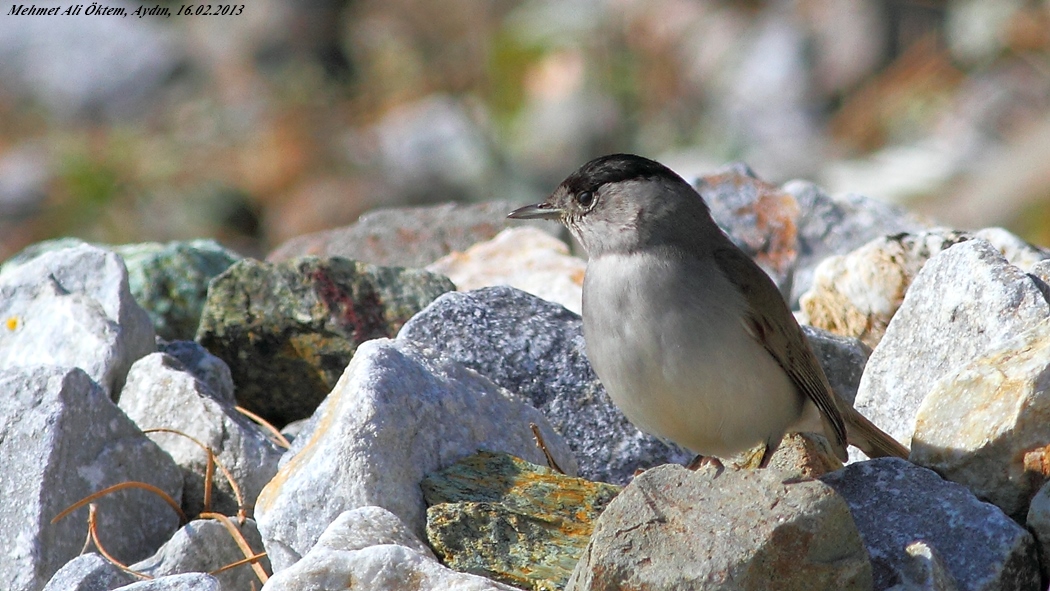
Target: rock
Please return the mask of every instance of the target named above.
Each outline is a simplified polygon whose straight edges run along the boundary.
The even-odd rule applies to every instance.
[[[830,487],[817,480],[784,482],[785,475],[773,470],[726,470],[719,475],[713,468],[692,472],[678,466],[661,466],[644,472],[622,491],[599,518],[592,539],[566,587],[567,591],[617,589],[768,589],[774,580],[778,589],[871,589],[871,565],[846,502]]]
[[[1027,271],[1036,263],[1050,254],[1026,243],[1014,235],[1000,228],[989,228],[972,233],[938,228],[918,233],[904,233],[878,238],[845,255],[830,256],[817,266],[812,287],[800,299],[800,305],[809,323],[835,333],[858,338],[873,348],[878,344],[890,320],[899,307],[910,284],[929,258],[953,245],[975,237],[987,240],[1003,254],[1009,262]]]
[[[195,377],[206,385],[215,399],[233,405],[237,404],[234,393],[234,385],[229,367],[220,359],[209,352],[204,347],[193,341],[176,341],[166,342],[158,339],[158,351],[175,358]]]
[[[441,565],[424,545],[413,537],[394,515],[377,507],[363,507],[352,511],[344,512],[327,527],[307,554],[299,561],[271,577],[264,589],[268,591],[348,591],[359,588],[361,582],[367,582],[367,589],[378,591],[399,591],[406,588],[406,582],[411,582],[412,588],[421,591],[441,590],[458,591],[517,591],[516,589],[478,576],[456,572]]]
[[[58,570],[43,589],[43,591],[108,591],[134,583],[139,579],[127,573],[97,553],[87,553],[76,557],[68,562]]]
[[[958,587],[939,555],[931,546],[924,542],[919,541],[908,544],[904,551],[907,555],[901,574],[903,581],[886,591],[957,591]]]
[[[109,486],[128,481],[147,482],[180,501],[182,478],[172,460],[122,413],[83,370],[51,367],[27,367],[0,371],[0,455],[0,498],[7,499],[0,510],[0,529],[13,532],[6,542],[5,560],[0,561],[0,577],[11,591],[34,591],[41,588],[57,570],[80,553],[87,535],[88,507],[82,507],[56,523],[50,521],[69,506]],[[178,516],[158,495],[131,488],[96,499],[98,530],[107,551],[126,563],[143,558],[160,546],[178,526]]]
[[[161,577],[132,584],[120,589],[126,591],[222,591],[221,585],[216,577],[203,573],[186,573]]]
[[[237,496],[220,468],[215,469],[210,507],[204,507],[205,480],[208,460],[207,453],[191,439],[171,433],[152,433],[148,436],[173,458],[182,471],[184,480],[182,506],[188,516],[195,516],[205,511],[234,515],[241,509],[253,507],[261,490],[277,472],[278,461],[285,450],[274,444],[260,428],[188,371],[184,365],[175,358],[163,353],[154,353],[140,360],[133,366],[119,404],[121,409],[142,429],[166,428],[178,431],[207,446],[215,455],[217,462],[228,470],[237,486],[244,504],[239,506]]]
[[[780,189],[796,198],[801,213],[796,221],[798,240],[797,248],[798,252],[790,301],[794,307],[802,294],[811,289],[815,269],[824,259],[832,255],[845,254],[880,236],[893,235],[905,232],[919,232],[930,226],[900,207],[857,194],[829,195],[818,186],[810,182],[796,180],[784,184]]]
[[[101,114],[117,118],[138,113],[152,106],[155,93],[178,67],[183,58],[171,28],[137,18],[121,18],[115,15],[86,15],[87,3],[82,14],[65,18],[32,16],[5,19],[0,24],[0,79],[5,80],[5,91],[45,106],[52,116],[62,119],[81,118],[96,122]],[[127,15],[133,15],[137,4],[116,0],[106,3],[104,7],[122,10]],[[91,19],[95,26],[83,27],[83,19]]]
[[[990,501],[1021,523],[1028,511],[1028,502],[1050,476],[1050,460],[1045,471],[1040,463],[1033,467],[1027,452],[1040,450],[1050,442],[1050,387],[1045,377],[1050,371],[1050,317],[1015,338],[992,345],[983,355],[936,383],[918,409],[910,459],[948,479],[966,486],[980,498]]]
[[[1050,308],[1037,281],[1005,260],[995,247],[982,239],[973,239],[953,246],[931,258],[917,275],[879,345],[869,359],[861,380],[855,406],[862,413],[900,441],[910,443],[919,406],[937,382],[986,353],[990,345],[1022,333],[1050,315]]]
[[[149,314],[157,335],[168,340],[192,340],[198,327],[210,280],[224,271],[242,257],[211,240],[195,240],[187,242],[152,243],[132,244],[112,247],[124,260],[128,270],[129,287],[135,299]]]
[[[904,233],[876,238],[848,254],[829,256],[814,269],[812,287],[799,298],[800,307],[809,324],[840,335],[857,338],[873,349],[879,343],[891,319],[902,303],[906,292],[915,277],[931,256],[971,237],[966,233],[939,228],[915,234]]]
[[[699,178],[694,185],[707,204],[715,221],[723,228],[737,246],[754,259],[781,289],[784,294],[790,294],[798,243],[796,220],[799,216],[799,205],[794,197],[772,185],[759,180],[745,164],[734,164],[722,172]]]
[[[570,255],[568,245],[547,233],[534,228],[507,228],[490,241],[476,244],[463,252],[453,252],[427,266],[427,270],[449,277],[460,291],[468,291],[484,287],[508,285],[549,301],[558,303],[579,315],[582,309],[582,285],[587,261]]]
[[[18,267],[44,254],[64,249],[87,245],[89,244],[81,239],[73,237],[62,237],[38,242],[28,245],[18,252],[3,262],[0,266],[0,277]]]
[[[506,215],[516,207],[510,202],[497,201],[469,205],[453,203],[419,207],[377,209],[365,214],[353,225],[296,237],[277,247],[267,257],[270,262],[281,262],[307,255],[322,257],[342,257],[382,265],[422,268],[453,252],[466,250],[477,243],[492,239],[507,226]],[[552,233],[558,232],[557,227],[549,222],[525,222],[529,227],[544,228]]]
[[[340,258],[322,259],[307,257],[276,264],[243,259],[212,281],[196,340],[230,366],[241,405],[278,426],[309,416],[338,380],[358,345],[366,340],[393,335],[413,315],[442,293],[455,289],[448,279],[424,271],[375,266]]]
[[[151,557],[131,565],[130,569],[154,578],[179,574],[212,572],[263,551],[262,541],[254,521],[249,519],[239,526],[236,519],[230,519],[230,526],[235,528],[247,543],[250,550],[247,556],[239,546],[238,541],[222,522],[213,519],[194,520],[181,528]],[[250,564],[242,565],[213,574],[223,590],[230,590],[260,588],[265,581],[257,576]],[[268,576],[270,571],[268,558],[262,557],[258,563]]]
[[[1042,572],[1043,580],[1050,580],[1050,483],[1043,485],[1031,500],[1025,523],[1036,539]]]
[[[876,589],[886,589],[911,576],[913,559],[904,549],[913,542],[922,541],[940,554],[944,566],[963,591],[993,591],[1034,590],[1039,589],[1040,579],[1034,544],[1031,535],[991,504],[979,501],[966,487],[944,480],[933,472],[897,458],[881,458],[874,460],[855,463],[820,478],[846,499],[871,558]]]
[[[155,350],[154,334],[147,315],[135,302],[129,290],[126,268],[117,255],[87,244],[43,254],[13,268],[6,267],[0,281],[0,364],[0,368],[42,364],[81,368],[111,396],[116,398],[132,362]]]
[[[480,452],[438,472],[428,475],[421,484],[427,506],[427,540],[444,564],[455,570],[480,575],[518,587],[537,591],[562,590],[590,538],[595,520],[621,489],[616,486],[570,477],[506,454]]]
[[[856,397],[863,371],[872,352],[870,348],[858,339],[837,335],[811,326],[800,325],[834,391],[840,398],[852,405]]]
[[[693,456],[687,452],[671,448],[634,427],[611,402],[587,361],[579,316],[562,307],[509,287],[494,287],[463,293],[447,293],[404,325],[397,340],[414,343],[475,370],[499,385],[523,396],[544,413],[553,426],[566,440],[580,464],[580,477],[617,484],[627,483],[635,471],[670,462],[688,462]]]
[[[568,447],[540,413],[513,394],[446,357],[426,352],[406,342],[378,339],[362,344],[331,394],[316,411],[312,431],[297,438],[290,453],[294,454],[262,492],[256,507],[256,517],[275,571],[280,571],[299,559],[317,540],[325,526],[345,510],[372,505],[384,507],[402,519],[421,539],[424,534],[425,506],[419,484],[425,475],[484,449],[507,452],[539,464],[546,460],[533,439],[530,423],[537,424],[555,461],[569,473],[575,473],[576,464]]]
[[[821,435],[809,433],[787,433],[768,463],[768,467],[793,478],[810,479],[819,477],[842,467],[842,463],[835,455],[826,439]],[[758,469],[765,447],[763,446],[728,459],[733,466],[739,469]]]

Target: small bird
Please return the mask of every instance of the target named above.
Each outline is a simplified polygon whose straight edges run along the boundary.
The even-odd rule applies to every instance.
[[[679,445],[702,457],[724,458],[765,445],[760,465],[765,466],[787,432],[823,433],[838,459],[847,461],[847,441],[871,457],[894,456],[908,458],[908,450],[836,396],[796,320],[773,282],[714,222],[703,199],[690,184],[659,162],[628,154],[614,154],[591,160],[565,179],[544,202],[511,211],[509,218],[558,220],[566,226],[589,255],[583,288],[583,327],[588,359],[613,401],[639,429]]]

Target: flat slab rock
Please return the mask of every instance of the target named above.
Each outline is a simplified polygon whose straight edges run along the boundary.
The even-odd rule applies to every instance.
[[[598,516],[621,489],[617,486],[570,477],[506,454],[480,452],[438,472],[428,475],[421,484],[427,504],[427,539],[444,564],[458,571],[481,575],[525,589],[561,591],[589,540]]]

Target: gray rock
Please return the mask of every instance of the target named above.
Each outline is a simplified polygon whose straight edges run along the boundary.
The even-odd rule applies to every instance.
[[[538,464],[546,461],[534,440],[529,424],[537,423],[556,462],[568,472],[575,473],[576,462],[565,443],[540,413],[511,392],[501,389],[484,377],[446,358],[422,351],[406,342],[377,339],[362,344],[335,388],[316,411],[312,431],[297,438],[289,460],[260,495],[255,513],[275,572],[297,561],[316,541],[325,527],[343,511],[369,505],[382,506],[398,516],[422,539],[424,531],[426,509],[419,483],[426,474],[447,466],[482,449],[504,451]]]
[[[9,500],[0,509],[0,529],[11,532],[6,545],[5,560],[0,561],[0,577],[8,590],[27,591],[40,589],[58,569],[80,553],[87,535],[88,507],[82,507],[58,522],[50,522],[67,507],[111,485],[129,481],[149,482],[179,501],[183,480],[172,460],[141,432],[82,370],[47,367],[0,370],[0,450],[0,498]],[[127,564],[144,557],[160,546],[178,526],[178,515],[158,496],[142,490],[130,489],[96,499],[98,530],[108,551]]]
[[[950,480],[965,485],[979,497],[991,502],[1018,521],[1023,523],[1029,501],[1046,481],[1047,475],[1041,470],[1029,470],[1027,452],[1044,447],[1050,440],[1050,385],[1045,378],[1050,372],[1050,319],[1046,319],[1031,329],[1009,340],[994,344],[981,356],[935,384],[918,409],[910,459]]]
[[[580,475],[588,479],[619,484],[628,482],[636,470],[670,462],[688,462],[692,456],[687,452],[670,447],[634,427],[612,403],[594,373],[586,357],[580,317],[562,307],[510,287],[493,287],[462,293],[445,294],[404,325],[397,340],[414,343],[475,370],[499,385],[523,396],[544,413],[553,426],[566,440],[580,464]]]
[[[1026,520],[1026,526],[1036,538],[1039,552],[1043,580],[1050,580],[1050,483],[1043,485],[1031,500]]]
[[[276,473],[278,461],[285,450],[274,444],[258,426],[235,409],[234,405],[221,399],[193,375],[176,359],[163,353],[155,353],[141,359],[133,366],[119,404],[121,409],[142,429],[164,428],[177,430],[206,445],[215,455],[218,462],[229,471],[241,494],[245,509],[252,507],[260,491]],[[205,511],[234,515],[240,510],[235,493],[220,469],[216,468],[210,508],[204,507],[204,480],[206,475],[208,456],[195,442],[181,435],[159,432],[148,435],[173,458],[183,472],[184,482],[182,505],[187,515],[191,517]]]
[[[984,354],[992,344],[1025,331],[1050,315],[1050,307],[1037,281],[1006,261],[997,249],[984,240],[974,239],[953,246],[931,258],[917,275],[879,345],[870,358],[862,377],[856,401],[856,408],[900,441],[910,443],[919,406],[937,382]]]
[[[154,578],[178,574],[211,572],[248,557],[240,548],[232,533],[219,521],[213,519],[194,520],[181,528],[151,557],[131,565],[131,569]],[[261,587],[263,582],[256,574],[250,564],[244,564],[212,575],[224,590],[246,590]],[[263,544],[255,523],[251,518],[238,526],[236,518],[231,521],[248,544],[252,554],[263,553]],[[264,557],[258,562],[268,575],[270,571],[268,560]]]
[[[5,90],[36,101],[46,106],[52,114],[61,118],[94,118],[101,114],[123,116],[140,111],[158,87],[164,83],[181,61],[170,31],[147,19],[124,18],[114,15],[86,15],[90,4],[85,4],[80,15],[60,16],[70,5],[63,5],[59,15],[49,17],[27,16],[5,18],[0,24],[0,79],[5,80]],[[138,5],[117,0],[105,3],[106,8],[122,9],[130,16]],[[5,3],[4,16],[14,3]],[[83,26],[84,21],[93,22],[93,26]]]
[[[108,591],[134,583],[139,579],[124,571],[97,553],[89,553],[80,555],[66,563],[63,567],[58,570],[44,588],[43,591]]]
[[[1034,591],[1039,588],[1040,578],[1034,542],[1031,535],[992,504],[980,501],[965,487],[945,480],[929,470],[896,458],[881,458],[854,464],[820,478],[846,499],[871,558],[876,589],[886,589],[910,577],[912,559],[904,549],[913,542],[922,541],[940,554],[943,563],[962,591]]]
[[[81,245],[43,254],[23,264],[5,269],[0,279],[0,316],[6,324],[0,328],[0,368],[45,364],[68,367],[80,367],[112,397],[116,398],[132,362],[155,350],[154,335],[148,316],[135,302],[129,290],[126,268],[118,255],[92,246]]]
[[[29,245],[24,248],[3,262],[0,266],[0,278],[5,273],[10,271],[46,253],[90,244],[81,239],[73,237],[63,237],[37,242]]]
[[[905,549],[907,556],[901,572],[902,582],[886,590],[888,591],[957,591],[958,587],[938,553],[926,542],[918,541],[909,544]]]
[[[120,588],[127,591],[222,591],[221,585],[216,577],[203,573],[187,573],[185,574],[170,575],[136,583]]]
[[[272,251],[266,258],[274,263],[302,256],[341,257],[382,265],[422,268],[455,251],[464,251],[474,244],[491,239],[507,227],[507,214],[516,207],[506,200],[474,204],[446,203],[434,206],[377,209],[362,215],[357,222],[349,226],[296,237],[287,241]],[[557,224],[541,222],[521,222],[554,234],[558,233]]]
[[[813,281],[813,273],[819,263],[828,256],[848,253],[877,237],[905,232],[919,232],[929,226],[900,207],[857,194],[829,195],[818,186],[806,181],[795,180],[784,184],[781,189],[797,198],[800,209],[800,216],[796,222],[798,235],[798,253],[790,301],[795,306],[800,296],[811,288]]]
[[[515,588],[474,575],[456,572],[441,565],[424,545],[412,536],[395,515],[377,507],[365,507],[342,513],[327,527],[307,554],[299,561],[271,577],[266,586],[266,591],[349,591],[361,588],[377,591],[402,591],[410,581],[412,589],[420,591],[519,591]]]
[[[181,362],[185,368],[208,387],[213,397],[218,400],[232,405],[236,405],[235,388],[229,367],[219,358],[213,355],[206,349],[194,341],[174,341],[168,342],[158,339],[157,348],[159,352],[167,354]]]
[[[598,519],[591,541],[568,582],[567,591],[627,589],[677,589],[768,590],[773,580],[778,590],[838,589],[871,590],[872,567],[846,502],[830,487],[817,480],[784,482],[786,475],[774,470],[726,470],[719,475],[714,468],[693,472],[679,466],[659,466],[640,475],[616,497]]]

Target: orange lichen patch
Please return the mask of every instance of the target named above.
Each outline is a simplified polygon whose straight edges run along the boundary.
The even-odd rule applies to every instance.
[[[1050,477],[1050,445],[1044,447],[1040,447],[1024,453],[1023,464],[1025,472],[1037,473],[1045,477]]]
[[[5,325],[8,330],[13,332],[18,329],[21,323],[17,316],[10,316],[5,321]]]

